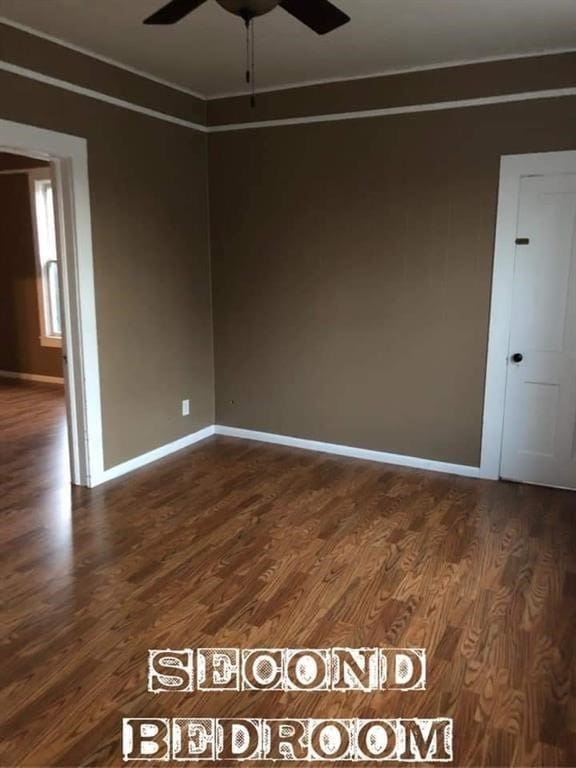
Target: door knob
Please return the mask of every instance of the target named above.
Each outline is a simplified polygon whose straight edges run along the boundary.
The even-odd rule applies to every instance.
[[[511,356],[511,361],[514,363],[521,363],[523,360],[523,354],[519,353],[516,353]]]

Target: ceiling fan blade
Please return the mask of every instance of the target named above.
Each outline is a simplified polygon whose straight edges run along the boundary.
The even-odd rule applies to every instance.
[[[205,2],[205,0],[170,0],[172,1],[144,20],[144,24],[151,25],[164,25],[173,24],[179,21],[197,8]]]
[[[280,5],[285,10],[314,31],[321,35],[328,33],[350,21],[350,17],[327,0],[281,0]]]

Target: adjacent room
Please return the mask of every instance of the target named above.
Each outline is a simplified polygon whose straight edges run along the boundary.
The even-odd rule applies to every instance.
[[[565,0],[136,0],[0,0],[0,517],[2,656],[0,664],[0,766],[13,767],[292,763],[449,764],[459,768],[576,768],[576,2]]]
[[[38,459],[31,470],[43,474],[50,484],[70,485],[70,478],[63,382],[62,336],[58,274],[59,252],[56,236],[53,174],[50,163],[37,158],[15,154],[0,153],[0,323],[2,330],[0,338],[0,420],[3,426],[3,443],[11,448],[3,459],[3,469],[10,471],[10,462],[32,444],[38,451]],[[38,431],[38,419],[43,419],[47,428],[42,436]],[[21,483],[22,477],[11,476],[13,482]]]

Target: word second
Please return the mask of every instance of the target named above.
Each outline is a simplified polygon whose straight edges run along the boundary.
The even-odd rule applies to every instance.
[[[357,690],[366,692],[382,690],[414,691],[426,689],[426,650],[418,648],[243,649],[233,648],[187,648],[179,650],[150,650],[148,660],[148,690],[153,693],[168,692],[266,690],[301,691],[336,691]]]

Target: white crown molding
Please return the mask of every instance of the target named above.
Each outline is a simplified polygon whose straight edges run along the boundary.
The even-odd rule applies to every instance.
[[[70,50],[145,79],[160,85],[196,98],[205,102],[206,97],[202,94],[191,89],[187,88],[153,75],[147,72],[123,63],[106,56],[68,42],[62,39],[14,21],[6,17],[0,16],[0,23]]]
[[[121,99],[66,81],[46,75],[42,73],[0,60],[0,70],[17,75],[68,91],[151,117],[205,133],[209,131],[206,126],[186,120]]]
[[[215,133],[244,130],[330,122],[376,118],[380,117],[467,108],[544,99],[549,99],[576,96],[576,87],[502,95],[431,103],[343,113],[326,114],[295,118],[287,118],[241,123],[225,124],[209,127],[209,133]]]
[[[321,78],[258,88],[254,92],[263,94],[327,84],[340,84],[389,76],[453,68],[486,63],[494,63],[565,54],[576,53],[576,48],[544,49],[521,54],[515,53],[470,59],[462,59],[409,67],[390,68],[371,73],[351,76]],[[241,89],[206,94],[183,86],[122,62],[21,23],[0,15],[0,23],[114,67],[178,92],[184,93],[202,101],[209,101],[246,95],[246,91]]]
[[[346,84],[350,82],[362,81],[397,75],[410,74],[414,73],[463,67],[471,65],[504,62],[510,62],[532,58],[576,53],[576,48],[561,48],[559,49],[546,49],[529,53],[507,55],[464,60],[457,60],[436,64],[423,65],[401,68],[391,68],[369,74],[344,77],[320,78],[268,87],[255,88],[255,93],[264,95],[282,91],[291,90],[322,85]],[[239,89],[234,91],[220,92],[204,97],[209,102],[229,98],[246,96],[246,90]]]
[[[186,120],[81,86],[45,74],[0,60],[0,70],[33,80],[157,119],[207,134],[265,128],[376,118],[390,116],[486,106],[535,100],[571,97],[576,96],[576,87],[565,88],[465,99],[343,113],[329,113],[296,118],[282,118],[269,120],[208,126]]]
[[[91,488],[127,474],[170,455],[193,445],[213,435],[215,426],[211,425],[189,435],[141,455],[120,464],[104,470],[100,476],[91,478]]]
[[[335,455],[435,472],[440,472],[474,478],[480,478],[480,468],[390,453],[316,441],[245,429],[216,425],[214,429],[215,434],[225,436],[279,445]]]

